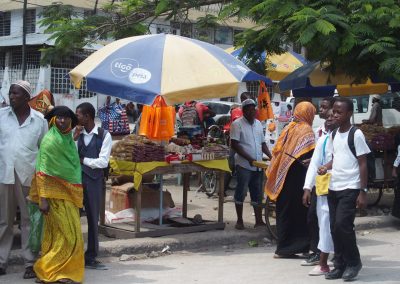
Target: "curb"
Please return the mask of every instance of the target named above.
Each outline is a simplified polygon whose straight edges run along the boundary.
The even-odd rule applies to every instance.
[[[241,231],[236,230],[232,227],[226,227],[225,230],[219,230],[196,233],[184,234],[153,238],[121,239],[112,239],[100,242],[99,257],[119,257],[124,254],[128,255],[149,253],[161,251],[168,246],[171,251],[194,250],[204,248],[211,249],[224,246],[230,246],[247,244],[250,241],[256,241],[260,244],[264,243],[264,238],[270,239],[270,235],[266,230],[260,229],[248,229]],[[361,231],[391,227],[400,229],[400,220],[391,216],[369,216],[365,217],[358,217],[355,221],[355,227],[356,231]],[[9,260],[9,264],[22,264],[23,260],[19,250],[12,250]]]

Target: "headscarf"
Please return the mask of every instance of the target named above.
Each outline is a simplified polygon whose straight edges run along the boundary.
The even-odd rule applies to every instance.
[[[272,152],[272,158],[271,163],[267,170],[266,169],[267,182],[265,186],[265,192],[271,200],[276,200],[280,193],[283,187],[287,173],[290,167],[295,160],[286,154],[289,154],[297,159],[315,148],[315,136],[311,127],[316,111],[315,107],[309,102],[301,102],[295,107],[294,114],[295,120],[285,127],[278,139],[277,143]]]
[[[75,114],[72,110],[65,106],[57,106],[52,109],[45,115],[45,120],[46,118],[49,122],[50,123],[58,116],[67,117],[71,118],[71,129],[72,129],[78,124],[78,120]]]
[[[30,198],[35,202],[40,202],[40,198],[50,198],[66,200],[70,201],[78,207],[82,208],[83,196],[80,160],[74,140],[73,141],[71,130],[63,134],[55,124],[55,119],[57,115],[71,117],[73,122],[77,118],[69,108],[64,107],[56,107],[46,115],[46,119],[50,120],[50,128],[48,132],[44,137],[41,143],[36,162],[36,171],[30,192]]]

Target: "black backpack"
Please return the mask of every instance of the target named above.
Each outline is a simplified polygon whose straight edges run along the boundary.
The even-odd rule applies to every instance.
[[[375,157],[373,151],[371,151],[371,152],[367,154],[367,162],[368,178],[368,182],[373,182],[376,176]],[[358,128],[352,126],[349,133],[348,138],[348,145],[352,153],[357,160],[357,158],[356,151],[354,141],[354,137],[355,133]],[[332,139],[333,141],[338,130],[338,128],[336,128],[332,133]],[[371,149],[370,145],[366,142],[369,148]]]

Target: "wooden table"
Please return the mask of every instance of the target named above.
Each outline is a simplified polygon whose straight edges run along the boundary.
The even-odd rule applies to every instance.
[[[126,223],[118,224],[105,224],[105,209],[105,190],[102,202],[102,209],[100,215],[100,221],[99,232],[109,237],[122,238],[149,237],[155,237],[174,234],[189,233],[196,232],[219,229],[224,229],[225,225],[223,221],[224,184],[224,171],[207,168],[194,163],[184,163],[182,164],[172,164],[168,166],[159,167],[146,173],[142,176],[150,175],[179,174],[183,174],[183,184],[182,217],[187,218],[187,205],[188,193],[190,185],[190,174],[193,172],[216,171],[219,186],[218,203],[218,217],[217,221],[205,221],[204,224],[185,227],[172,227],[168,225],[157,225],[145,223],[141,225],[140,219],[141,209],[141,204],[142,184],[138,189],[136,197],[135,216],[135,225]]]

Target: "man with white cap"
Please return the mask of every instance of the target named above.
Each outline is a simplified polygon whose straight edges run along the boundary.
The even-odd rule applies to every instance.
[[[377,94],[372,96],[372,106],[370,115],[369,119],[361,121],[363,122],[363,123],[376,125],[381,126],[383,125],[382,118],[382,107],[380,103],[381,98],[379,94],[378,96]]]
[[[22,256],[25,262],[25,272],[23,278],[27,279],[36,277],[32,268],[35,258],[28,246],[28,239],[30,228],[30,222],[28,214],[26,197],[28,196],[32,178],[35,168],[36,157],[40,143],[48,128],[47,122],[44,118],[42,114],[30,108],[28,103],[31,97],[31,88],[29,82],[20,80],[14,83],[10,86],[9,93],[10,106],[0,109],[0,210],[0,277],[5,274],[12,245],[13,239],[13,227],[17,206],[20,208],[21,220],[21,246]]]
[[[265,141],[262,125],[256,118],[256,102],[251,99],[247,99],[242,102],[243,117],[239,118],[232,123],[230,131],[231,142],[231,146],[235,153],[235,160],[237,180],[237,185],[234,197],[237,216],[237,221],[235,228],[239,230],[244,230],[244,225],[242,216],[243,212],[243,205],[247,192],[247,187],[249,189],[251,200],[255,215],[255,227],[266,226],[262,219],[263,193],[262,185],[263,171],[252,164],[256,161],[262,161],[263,153],[272,158]]]

